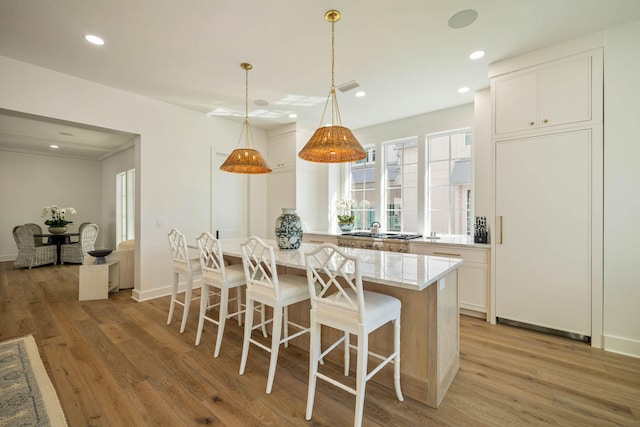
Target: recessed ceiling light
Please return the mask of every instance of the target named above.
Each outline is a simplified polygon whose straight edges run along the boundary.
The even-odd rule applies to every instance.
[[[104,40],[100,37],[95,35],[89,34],[85,34],[87,35],[84,35],[85,40],[95,45],[104,45]]]
[[[481,50],[480,50],[472,52],[469,56],[469,58],[473,60],[482,58],[485,54],[485,51]]]
[[[57,145],[50,145],[50,148],[56,149],[60,147]]]
[[[464,93],[469,92],[470,88],[468,87],[462,87],[458,89],[458,93]]]
[[[453,29],[458,29],[466,27],[470,25],[477,19],[478,14],[477,10],[469,9],[455,13],[448,21],[448,26]]]
[[[358,97],[364,97],[366,94],[367,93],[363,91],[359,91],[355,93],[355,96]]]
[[[298,117],[296,113],[291,113],[290,115],[289,113],[289,118],[296,118]]]

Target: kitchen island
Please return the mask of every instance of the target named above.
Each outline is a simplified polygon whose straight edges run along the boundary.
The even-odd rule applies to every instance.
[[[464,262],[459,259],[403,253],[395,253],[363,249],[342,248],[346,253],[357,256],[360,261],[364,289],[391,295],[401,300],[402,306],[401,331],[401,382],[403,394],[434,408],[438,407],[455,376],[459,366],[459,323],[457,269]],[[267,244],[273,246],[279,273],[306,275],[304,253],[318,246],[313,244],[302,244],[298,250],[278,250],[276,242],[265,240]],[[393,333],[391,325],[385,325],[369,337],[369,350],[379,354],[388,354],[392,353]],[[246,239],[221,239],[224,256],[232,263],[241,262],[240,246]],[[290,320],[303,325],[309,325],[309,301],[289,307]],[[392,369],[384,369],[371,379],[393,390]],[[339,338],[338,330],[323,330],[323,347]],[[292,340],[292,344],[309,351],[309,340],[307,334]],[[334,352],[327,359],[338,364],[342,363],[340,352]]]

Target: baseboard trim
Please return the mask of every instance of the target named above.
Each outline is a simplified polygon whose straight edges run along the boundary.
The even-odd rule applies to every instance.
[[[608,335],[603,335],[603,348],[608,351],[636,358],[640,358],[640,341],[619,337]]]
[[[172,291],[172,286],[170,285],[162,288],[157,288],[152,290],[146,291],[140,291],[136,289],[132,289],[132,299],[138,302],[146,301],[171,295]],[[179,291],[177,292],[182,292],[186,291],[186,284],[182,282],[179,286]],[[201,284],[198,280],[198,282],[194,283],[194,290],[201,288]]]

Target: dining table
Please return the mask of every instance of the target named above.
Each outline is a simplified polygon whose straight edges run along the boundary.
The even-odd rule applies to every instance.
[[[364,289],[393,296],[400,299],[402,305],[401,328],[401,381],[403,393],[435,409],[440,405],[459,368],[460,353],[459,344],[458,271],[464,260],[454,258],[353,248],[339,248],[345,252],[359,258]],[[278,274],[295,274],[306,276],[305,252],[315,249],[319,245],[304,243],[297,249],[279,249],[276,240],[262,240],[273,247]],[[379,354],[390,354],[393,341],[393,329],[384,326],[369,338],[369,349]],[[248,238],[219,239],[225,260],[231,264],[242,262],[241,246]],[[310,308],[308,300],[289,307],[289,320],[299,324],[309,324]],[[392,372],[381,373],[371,379],[387,387],[393,388]],[[322,331],[323,347],[340,337],[339,331]],[[291,344],[307,351],[309,347],[309,339],[304,335],[293,340]],[[338,364],[342,363],[341,358],[330,353],[328,359]]]
[[[34,237],[39,238],[46,238],[48,244],[55,244],[57,248],[57,264],[61,264],[61,247],[63,244],[67,244],[71,243],[71,237],[79,236],[78,232],[74,233],[60,233],[52,234],[54,233],[40,234],[34,234]]]

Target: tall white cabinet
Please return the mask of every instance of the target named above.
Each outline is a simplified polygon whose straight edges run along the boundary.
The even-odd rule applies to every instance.
[[[569,333],[579,337],[590,337],[601,328],[602,254],[603,157],[602,134],[602,49],[596,49],[492,76],[492,132],[495,167],[495,229],[492,239],[494,250],[493,272],[495,307],[495,316],[500,319]]]
[[[301,219],[304,231],[327,228],[326,219],[322,216],[326,209],[319,207],[327,204],[326,197],[327,165],[304,161],[298,158],[297,154],[311,136],[309,132],[298,128],[295,124],[289,124],[269,131],[267,136],[268,140],[267,160],[272,170],[268,177],[268,238],[275,238],[274,228],[276,219],[281,215],[283,208],[294,208]]]

